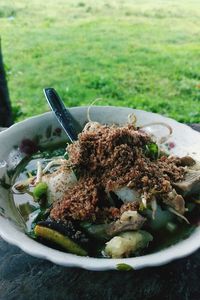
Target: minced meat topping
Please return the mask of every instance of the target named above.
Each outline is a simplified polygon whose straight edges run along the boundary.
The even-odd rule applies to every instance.
[[[145,197],[147,201],[151,201],[152,197],[163,196],[166,200],[168,194],[173,191],[173,183],[182,179],[185,173],[185,169],[181,165],[181,160],[176,157],[172,157],[162,156],[158,159],[154,160],[147,156],[145,150],[145,145],[152,142],[151,137],[144,132],[136,129],[133,125],[129,125],[121,127],[102,125],[99,124],[94,130],[84,130],[79,136],[78,141],[68,146],[67,151],[69,155],[69,164],[76,172],[79,179],[76,185],[68,190],[64,198],[55,203],[51,212],[51,217],[55,219],[70,219],[81,220],[90,219],[94,220],[101,211],[105,211],[112,218],[119,217],[120,213],[120,208],[116,209],[110,205],[107,195],[122,187],[126,186],[139,192],[141,196]],[[132,208],[134,210],[137,205]],[[123,212],[123,205],[121,210]]]

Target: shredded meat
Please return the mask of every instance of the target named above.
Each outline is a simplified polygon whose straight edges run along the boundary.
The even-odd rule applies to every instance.
[[[113,219],[119,218],[122,212],[126,210],[135,210],[139,203],[122,205],[120,209],[113,207],[109,207],[109,201],[102,206],[102,199],[98,193],[98,189],[108,192],[114,191],[119,188],[125,186],[136,189],[141,195],[145,195],[146,200],[150,201],[157,195],[163,195],[169,205],[171,200],[173,207],[179,207],[167,195],[173,191],[172,183],[183,179],[186,170],[181,165],[181,159],[174,157],[169,157],[163,156],[155,161],[146,155],[145,149],[145,145],[152,142],[150,136],[131,125],[121,127],[102,125],[99,124],[95,130],[87,130],[82,132],[79,136],[78,141],[68,146],[67,151],[69,155],[69,163],[76,171],[80,179],[76,185],[68,190],[64,198],[55,204],[51,212],[51,217],[55,219],[67,219],[71,218],[76,220],[94,219],[100,215],[107,215],[108,218]],[[181,204],[181,212],[183,212],[184,198]],[[180,197],[178,197],[179,201],[180,204]]]
[[[83,132],[79,135],[79,139],[74,143],[68,146],[67,150],[69,154],[71,164],[77,167],[81,173],[98,175],[103,173],[111,165],[118,165],[118,159],[122,166],[126,159],[126,163],[130,166],[134,159],[137,152],[137,147],[141,147],[145,145],[151,139],[148,135],[143,132],[138,131],[131,125],[124,127],[119,127],[102,125],[98,127],[95,131],[87,131]]]
[[[137,202],[128,202],[130,203],[123,204],[120,208],[120,215],[121,215],[126,211],[137,211],[139,208],[139,203]]]
[[[77,185],[76,185],[71,188],[69,188],[64,198],[59,201],[55,202],[51,211],[50,217],[55,220],[61,220],[72,219],[77,220],[94,219],[98,209],[97,207],[98,197],[98,191],[92,179],[86,179],[78,181]]]
[[[103,207],[103,208],[98,210],[97,216],[97,220],[100,222],[104,222],[107,220],[111,221],[116,220],[126,211],[137,211],[139,208],[139,203],[137,202],[128,202],[130,203],[122,204],[120,208],[114,207],[113,206],[109,207]]]

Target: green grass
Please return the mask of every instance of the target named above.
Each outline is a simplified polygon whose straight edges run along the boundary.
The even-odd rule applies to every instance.
[[[42,91],[43,87],[54,86],[68,106],[87,105],[97,98],[102,97],[102,104],[125,106],[156,112],[172,117],[182,122],[200,122],[200,1],[196,0],[164,0],[160,1],[156,0],[103,0],[99,1],[85,0],[52,0],[44,1],[36,0],[32,1],[22,0],[1,0],[0,7],[0,32],[11,99],[16,120],[18,121],[30,116],[44,112],[48,110]]]

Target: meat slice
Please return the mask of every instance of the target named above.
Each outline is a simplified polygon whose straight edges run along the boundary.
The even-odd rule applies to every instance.
[[[168,193],[168,194],[163,196],[163,202],[170,206],[174,209],[179,213],[183,215],[185,212],[185,203],[184,199],[181,195],[177,194],[176,190],[174,188],[173,190]]]
[[[111,236],[113,236],[121,232],[136,230],[140,229],[143,225],[146,220],[145,218],[140,215],[137,211],[125,211],[117,221],[110,224],[107,230],[107,234]]]
[[[189,156],[185,156],[181,158],[180,157],[180,162],[181,166],[192,166],[197,163],[196,162],[192,157]]]
[[[181,195],[186,196],[200,192],[200,170],[196,170],[188,169],[187,173],[185,175],[184,180],[174,183],[173,184],[174,187]]]

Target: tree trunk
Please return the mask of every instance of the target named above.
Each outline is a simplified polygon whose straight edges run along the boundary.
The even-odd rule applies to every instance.
[[[0,41],[0,126],[4,127],[8,127],[13,124],[11,108],[7,83],[5,70],[4,69],[3,58],[1,48],[1,39]]]

